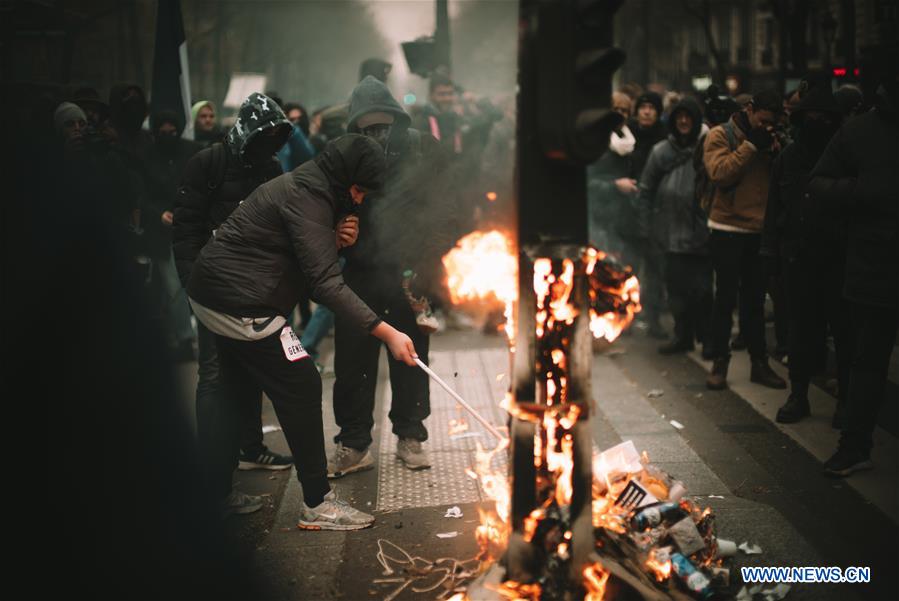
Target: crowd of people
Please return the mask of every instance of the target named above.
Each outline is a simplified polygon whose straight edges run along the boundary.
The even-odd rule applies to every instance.
[[[767,89],[731,99],[711,87],[704,98],[642,90],[636,85],[623,86],[612,96],[612,108],[623,116],[623,124],[611,134],[608,152],[588,169],[590,241],[634,267],[640,277],[643,326],[651,337],[668,337],[660,319],[666,301],[674,322],[672,338],[657,349],[662,354],[684,353],[701,344],[702,357],[713,362],[705,384],[712,390],[726,389],[732,349],[747,349],[751,365],[750,381],[774,389],[789,389],[775,420],[792,424],[810,415],[808,393],[811,377],[826,370],[829,338],[835,350],[838,404],[831,425],[842,432],[838,448],[825,465],[825,474],[840,477],[871,466],[872,435],[884,394],[890,355],[896,340],[899,311],[899,215],[896,191],[899,92],[895,64],[884,64],[877,85],[865,91],[848,84],[833,91],[829,80],[806,79],[786,96]],[[766,296],[772,299],[777,358],[788,364],[789,384],[771,368],[766,334]],[[738,314],[739,334],[731,341],[734,312]]]
[[[263,502],[232,487],[233,469],[296,469],[305,497],[299,523],[302,528],[347,530],[369,526],[374,518],[337,498],[328,481],[373,467],[371,447],[379,352],[386,345],[392,394],[390,416],[399,458],[409,470],[428,469],[429,381],[415,360],[427,361],[430,335],[439,327],[433,311],[444,302],[440,258],[466,231],[510,220],[513,113],[463,90],[443,72],[430,77],[429,103],[408,113],[388,89],[389,63],[374,59],[365,62],[347,103],[308,112],[300,102],[285,102],[273,92],[250,94],[230,127],[223,130],[214,103],[203,99],[192,106],[194,140],[183,139],[184,119],[172,111],[151,111],[144,91],[137,85],[115,86],[106,104],[93,89],[80,89],[53,112],[60,178],[41,184],[91,205],[84,218],[100,217],[104,233],[130,257],[133,282],[147,295],[177,359],[198,361],[197,436],[204,491],[224,516],[257,511]],[[894,75],[866,98],[858,88],[808,80],[785,96],[766,89],[735,99],[710,90],[703,99],[624,86],[611,96],[623,123],[610,136],[609,149],[588,171],[589,242],[633,266],[641,279],[642,322],[649,336],[665,339],[664,312],[673,315],[673,335],[658,351],[665,354],[689,352],[698,344],[712,365],[706,384],[712,390],[726,389],[732,349],[746,346],[753,383],[789,391],[776,419],[787,424],[809,416],[808,384],[826,361],[828,335],[836,348],[840,400],[832,424],[843,432],[838,450],[824,467],[830,475],[844,476],[870,466],[871,439],[897,329],[898,296],[896,187],[897,91]],[[318,344],[334,327],[334,414],[339,431],[333,456],[325,457]],[[272,400],[292,456],[276,454],[262,442],[262,393]],[[770,367],[765,325],[766,295],[774,300],[778,358],[788,357],[789,384]],[[730,340],[734,312],[739,316],[739,336]],[[510,181],[497,181],[492,170],[504,171]]]
[[[439,261],[466,229],[489,217],[479,166],[493,126],[510,115],[462,90],[450,77],[438,73],[430,80],[430,103],[408,114],[387,87],[390,64],[373,58],[361,65],[358,84],[348,91],[348,102],[308,112],[300,102],[286,102],[274,92],[255,92],[245,99],[231,125],[225,128],[214,104],[204,99],[191,106],[193,140],[184,139],[185,119],[172,111],[153,110],[139,85],[114,86],[106,104],[95,90],[81,89],[53,111],[58,164],[64,169],[47,196],[84,200],[127,261],[129,277],[148,303],[176,361],[197,361],[196,435],[204,498],[217,506],[222,517],[262,509],[263,498],[241,492],[232,483],[234,469],[283,470],[295,464],[305,500],[298,525],[303,528],[347,530],[369,526],[374,518],[337,498],[328,480],[373,467],[371,451],[380,347],[387,346],[392,395],[390,416],[400,461],[411,470],[430,468],[425,420],[430,414],[428,378],[414,360],[428,361],[429,336],[439,327],[433,310],[444,301]],[[334,455],[326,458],[322,414],[322,366],[317,362],[320,340],[334,328],[334,413],[339,430]],[[261,418],[263,392],[271,399],[292,455],[279,455],[264,445]],[[469,184],[458,184],[461,171]]]

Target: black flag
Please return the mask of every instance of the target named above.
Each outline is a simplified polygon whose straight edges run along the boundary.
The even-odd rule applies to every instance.
[[[190,118],[191,98],[186,39],[179,0],[159,0],[158,5],[151,96],[151,111],[155,113],[161,111],[172,111],[182,116],[184,128],[183,138],[193,139],[193,124]]]

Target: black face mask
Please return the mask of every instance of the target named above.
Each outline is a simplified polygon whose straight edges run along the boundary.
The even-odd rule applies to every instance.
[[[386,148],[389,140],[392,129],[392,126],[388,124],[375,124],[361,130],[361,134],[376,141],[382,148]]]
[[[174,133],[170,133],[166,134],[162,133],[157,133],[156,138],[156,145],[162,150],[166,152],[171,152],[177,145],[178,136]]]
[[[280,136],[268,136],[261,134],[255,137],[245,149],[243,155],[245,162],[252,165],[259,165],[271,160],[272,156],[284,145]]]

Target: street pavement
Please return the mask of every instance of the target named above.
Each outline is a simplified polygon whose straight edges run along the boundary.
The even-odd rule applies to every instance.
[[[870,566],[873,580],[869,585],[795,584],[786,599],[806,600],[899,599],[896,570],[899,540],[899,479],[895,395],[896,369],[892,369],[888,403],[876,435],[875,470],[843,480],[822,477],[822,463],[833,450],[838,435],[829,424],[835,401],[823,387],[812,386],[813,417],[799,424],[784,427],[772,419],[787,392],[770,390],[748,382],[749,360],[745,352],[734,352],[728,390],[713,393],[704,387],[707,365],[696,354],[665,357],[654,351],[658,343],[636,330],[593,356],[592,376],[597,412],[591,419],[595,448],[603,449],[629,439],[656,464],[686,484],[689,495],[716,512],[719,537],[761,546],[762,555],[737,555],[733,566]],[[395,558],[405,553],[428,560],[472,558],[477,550],[474,531],[479,521],[477,508],[491,505],[477,483],[464,473],[473,464],[477,443],[490,449],[495,441],[481,425],[461,412],[452,398],[434,383],[431,387],[432,414],[427,423],[433,468],[415,473],[405,469],[394,456],[395,442],[387,415],[390,399],[386,360],[382,359],[378,380],[373,469],[332,482],[341,497],[376,516],[374,528],[352,532],[309,532],[295,529],[302,494],[294,472],[236,472],[235,481],[247,492],[268,495],[267,507],[256,515],[231,517],[227,526],[243,545],[247,563],[253,568],[263,598],[293,600],[342,599],[384,599],[404,583],[378,563],[379,547]],[[499,403],[508,384],[508,355],[502,338],[467,330],[452,330],[433,336],[430,358],[433,369],[499,428],[506,424]],[[395,599],[434,599],[437,592],[415,592],[436,585],[440,578],[432,577],[410,583]],[[335,429],[331,405],[332,375],[324,377],[324,421],[329,455]],[[288,452],[281,432],[266,433],[266,441],[275,451]],[[464,416],[470,429],[450,435],[451,421]],[[333,361],[329,337],[322,346],[323,360],[328,367]],[[277,421],[267,401],[263,423],[277,427]],[[732,570],[732,593],[740,589],[739,569]],[[453,505],[461,510],[462,518],[444,517]],[[188,391],[193,384],[188,366],[183,380]],[[504,457],[498,456],[494,467],[502,470]],[[776,363],[775,369],[784,376],[785,367]]]

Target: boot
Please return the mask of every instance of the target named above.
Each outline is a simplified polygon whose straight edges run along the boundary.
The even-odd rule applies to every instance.
[[[779,423],[795,423],[810,415],[810,410],[808,398],[803,396],[790,394],[786,402],[778,411],[776,415],[776,421]]]
[[[786,389],[787,385],[786,381],[778,376],[772,369],[768,363],[767,358],[752,359],[750,380],[754,382],[770,388],[779,389]]]
[[[729,363],[729,357],[720,357],[715,359],[710,373],[707,378],[706,383],[707,388],[711,390],[722,390],[728,387],[726,380]]]

